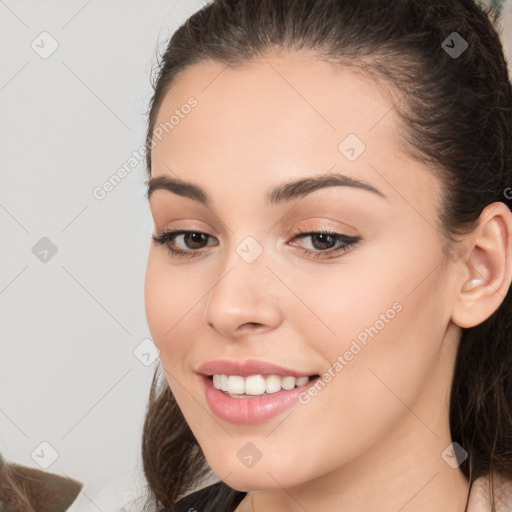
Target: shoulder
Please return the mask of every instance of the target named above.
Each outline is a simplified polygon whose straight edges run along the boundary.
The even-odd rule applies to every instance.
[[[186,496],[179,501],[171,512],[233,512],[245,496],[246,492],[236,491],[223,482],[218,482],[191,493]]]
[[[491,510],[490,485],[490,474],[479,477],[475,480],[471,489],[470,497],[468,503],[468,512],[488,512]],[[507,512],[512,510],[512,479],[506,477],[497,473],[493,473],[493,478],[496,512]]]

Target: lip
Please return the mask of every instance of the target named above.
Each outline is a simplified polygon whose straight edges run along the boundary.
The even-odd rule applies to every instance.
[[[276,375],[283,377],[287,376],[302,377],[316,375],[316,373],[310,373],[302,372],[287,368],[265,361],[253,359],[241,361],[227,360],[223,360],[219,359],[205,363],[198,368],[196,372],[206,376],[210,376],[214,374],[235,375],[245,377],[258,374],[263,376]]]
[[[264,422],[280,414],[297,403],[299,395],[309,387],[315,384],[319,377],[314,378],[302,386],[296,387],[290,390],[286,390],[282,389],[274,393],[260,395],[252,397],[236,398],[231,397],[222,391],[214,387],[212,378],[204,374],[199,376],[203,385],[207,402],[209,407],[214,414],[221,419],[231,423],[245,425],[250,425]],[[250,366],[244,367],[246,371]]]

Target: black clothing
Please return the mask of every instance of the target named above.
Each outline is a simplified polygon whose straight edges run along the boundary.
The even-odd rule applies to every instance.
[[[180,500],[172,510],[166,509],[159,512],[233,512],[246,495],[247,493],[235,490],[231,488],[223,482],[218,482],[186,496]]]

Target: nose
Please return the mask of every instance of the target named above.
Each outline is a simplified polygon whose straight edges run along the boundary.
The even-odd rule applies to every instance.
[[[237,339],[245,335],[254,334],[260,334],[277,328],[282,321],[283,316],[280,308],[279,293],[279,283],[275,276],[267,267],[267,260],[264,252],[255,261],[248,263],[233,250],[227,259],[217,280],[210,291],[205,310],[205,319],[208,325],[225,339]]]

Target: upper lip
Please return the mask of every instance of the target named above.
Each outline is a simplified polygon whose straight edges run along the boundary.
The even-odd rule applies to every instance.
[[[201,365],[197,370],[198,373],[208,376],[215,374],[246,376],[255,375],[270,375],[302,377],[309,376],[315,374],[310,372],[302,372],[287,368],[268,362],[256,359],[240,361],[222,359],[210,361]]]

